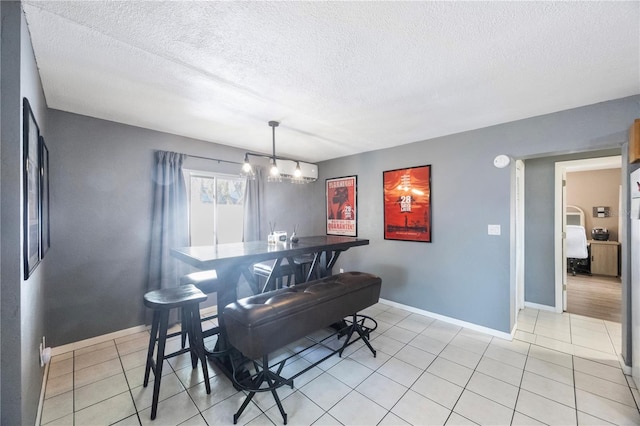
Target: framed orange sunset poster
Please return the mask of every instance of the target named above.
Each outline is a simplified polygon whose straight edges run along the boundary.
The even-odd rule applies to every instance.
[[[383,172],[384,212],[384,239],[399,240],[425,242],[432,242],[431,213],[431,165],[413,167],[393,170]]]

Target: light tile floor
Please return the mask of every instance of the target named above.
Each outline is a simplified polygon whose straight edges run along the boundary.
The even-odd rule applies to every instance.
[[[279,391],[291,425],[432,425],[539,425],[640,425],[640,394],[631,377],[623,375],[616,354],[620,349],[621,324],[570,314],[557,314],[528,308],[519,313],[516,340],[508,341],[379,303],[363,312],[377,319],[379,327],[372,335],[372,344],[379,351],[376,358],[361,344],[351,345],[342,358],[334,356],[296,379],[294,389],[283,387]],[[161,385],[161,399],[156,420],[150,421],[151,387],[142,388],[148,333],[143,332],[53,357],[50,365],[41,424],[54,425],[93,425],[106,424],[129,425],[204,425],[233,424],[233,416],[245,395],[235,390],[227,379],[210,366],[212,393],[206,395],[200,369],[192,370],[187,356],[176,357],[166,364]],[[283,421],[270,394],[257,395],[240,418],[239,424],[264,425],[282,425]],[[283,373],[299,370],[323,356],[323,348],[296,358]],[[293,345],[281,352],[286,355],[293,349]]]

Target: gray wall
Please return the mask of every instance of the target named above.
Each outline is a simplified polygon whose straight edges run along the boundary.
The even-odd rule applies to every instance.
[[[508,264],[509,254],[508,226],[509,222],[509,171],[481,166],[483,162],[490,166],[496,153],[481,144],[466,144],[461,135],[336,160],[321,164],[320,170],[324,178],[354,174],[358,175],[358,235],[370,239],[371,244],[363,249],[354,250],[341,260],[340,266],[348,270],[362,270],[380,275],[383,282],[382,297],[414,307],[504,331],[508,328],[509,320]],[[393,241],[383,239],[382,171],[426,164],[432,164],[432,243]],[[487,224],[502,224],[503,234],[499,237],[486,236]],[[499,311],[491,307],[508,307]],[[493,207],[505,205],[502,210]]]
[[[0,320],[1,330],[0,337],[1,371],[0,380],[1,392],[0,423],[5,424],[21,424],[22,419],[21,406],[22,395],[21,376],[20,312],[21,258],[21,233],[20,206],[22,185],[20,180],[21,148],[19,143],[21,133],[20,102],[20,22],[19,7],[16,3],[0,2],[2,32],[1,47],[1,107],[2,121],[0,145],[1,164],[0,195],[0,205],[2,236],[0,240],[1,247],[0,288]]]
[[[632,293],[629,268],[630,256],[627,243],[629,239],[629,201],[627,196],[628,190],[628,174],[638,166],[628,167],[627,144],[624,144],[621,148],[533,159],[526,161],[526,187],[525,191],[526,205],[526,230],[525,253],[527,258],[525,268],[525,301],[550,306],[555,305],[554,246],[553,232],[554,222],[554,175],[556,162],[617,155],[622,155],[621,183],[622,187],[622,202],[624,209],[626,232],[622,230],[619,236],[621,242],[622,300],[622,344],[621,353],[628,366],[631,361],[631,309],[630,298]],[[636,109],[636,115],[640,116],[640,110]],[[539,253],[532,257],[530,253]],[[542,204],[539,200],[545,200]]]
[[[144,309],[140,301],[145,290],[151,197],[153,150],[162,149],[239,161],[243,152],[223,146],[57,111],[46,111],[32,58],[16,68],[16,55],[29,56],[24,47],[28,42],[19,5],[2,2],[2,204],[2,288],[0,311],[2,318],[2,424],[33,423],[41,372],[33,363],[39,335],[45,334],[51,347],[139,325],[143,323]],[[325,233],[324,178],[358,174],[359,236],[371,239],[371,245],[345,252],[338,266],[350,270],[364,270],[382,275],[384,298],[505,332],[510,331],[510,193],[512,170],[494,168],[491,161],[498,153],[526,159],[536,157],[619,147],[626,141],[629,123],[639,115],[638,96],[435,139],[321,163],[319,182],[304,187],[282,184],[267,184],[267,205],[263,225],[273,219],[287,232],[298,223],[301,235]],[[45,133],[50,152],[51,216],[52,248],[29,282],[21,283],[20,233],[14,230],[21,223],[20,194],[21,133],[19,111],[21,95],[15,88],[17,83],[36,105],[36,116]],[[433,244],[387,241],[382,238],[382,171],[424,164],[433,165]],[[540,265],[538,271],[553,270],[541,253],[527,252],[527,263]],[[502,236],[486,236],[487,224],[501,224]],[[538,282],[526,283],[527,289],[538,295]],[[540,198],[540,203],[552,206],[552,199]],[[42,333],[43,312],[47,326]],[[527,228],[540,226],[527,222]]]
[[[340,265],[348,269],[359,269],[378,274],[383,278],[382,297],[414,307],[505,332],[511,330],[510,305],[510,170],[493,168],[492,159],[500,153],[523,159],[570,153],[617,148],[626,142],[630,124],[640,111],[640,96],[622,99],[388,149],[328,161],[318,165],[322,179],[347,175],[358,175],[358,222],[359,236],[371,239],[371,246],[345,253]],[[433,167],[433,243],[389,241],[383,239],[382,172],[387,170],[430,163]],[[534,303],[550,304],[547,286],[553,286],[552,227],[543,221],[553,213],[553,195],[547,187],[532,190],[528,185],[526,192],[528,210],[535,207],[534,213],[527,215],[525,227],[527,241],[526,252],[526,294]],[[529,185],[541,177],[527,160],[525,183]],[[502,229],[502,236],[487,236],[487,224],[500,224]],[[316,189],[315,198],[324,197],[324,187]],[[318,222],[324,221],[324,211],[314,213]]]
[[[324,198],[317,199],[316,195],[319,190],[324,191],[324,180],[319,180],[313,183],[305,184],[277,183],[266,183],[266,191],[268,195],[268,202],[266,206],[266,214],[261,218],[262,238],[266,239],[269,230],[268,221],[277,223],[277,230],[286,231],[290,236],[297,224],[297,236],[304,236],[323,235],[327,232],[323,221],[317,220],[318,210],[322,213],[324,212]]]
[[[551,156],[527,160],[525,164],[525,280],[525,301],[548,306],[555,306],[555,259],[553,234],[554,230],[555,164],[557,162],[616,155],[621,155],[621,148],[558,156]]]
[[[367,270],[383,276],[383,298],[506,332],[511,328],[509,288],[510,212],[510,169],[495,169],[491,163],[495,155],[503,153],[519,158],[564,151],[618,146],[626,140],[627,127],[638,108],[638,96],[385,150],[328,161],[320,164],[320,181],[310,185],[266,184],[266,213],[262,218],[264,234],[269,221],[276,221],[280,229],[290,231],[298,223],[300,235],[323,234],[325,229],[324,178],[358,174],[359,236],[371,239],[371,245],[345,252],[338,266],[350,270]],[[54,327],[46,333],[54,346],[142,324],[144,313],[140,301],[145,290],[153,149],[164,149],[237,161],[242,158],[240,150],[52,110],[49,139],[56,148],[51,150],[52,176],[52,248],[49,255],[53,265],[47,278],[47,315]],[[433,243],[387,241],[382,238],[382,171],[421,164],[433,165]],[[553,271],[552,260],[544,259],[544,251],[527,250],[527,263],[543,271]],[[487,224],[501,224],[503,234],[497,238],[486,235]],[[536,292],[540,282],[527,282],[527,291]],[[100,322],[83,320],[91,315],[103,318]],[[539,203],[552,209],[552,197]],[[113,306],[120,307],[117,315],[113,315]],[[547,245],[552,246],[550,233]]]
[[[59,111],[50,110],[50,138],[53,142],[50,151],[51,174],[52,244],[49,256],[52,263],[45,290],[47,299],[46,314],[51,327],[46,330],[52,345],[56,346],[144,324],[144,309],[141,298],[146,290],[152,200],[153,151],[166,150],[241,162],[244,152],[237,149]],[[239,172],[240,165],[190,158],[185,163],[185,168],[226,172]]]
[[[2,159],[0,222],[2,227],[0,287],[1,351],[2,374],[0,379],[1,395],[1,424],[34,424],[36,416],[43,373],[39,363],[38,347],[44,332],[44,278],[50,263],[48,258],[43,260],[27,281],[23,281],[22,248],[22,96],[29,99],[42,135],[47,136],[47,112],[25,20],[19,2],[1,2],[0,7],[2,18],[1,102],[2,120],[0,152]]]

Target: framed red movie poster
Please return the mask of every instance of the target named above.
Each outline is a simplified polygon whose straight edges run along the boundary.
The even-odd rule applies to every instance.
[[[327,235],[357,236],[357,176],[348,176],[345,177],[326,179],[326,196],[327,218]]]
[[[387,171],[383,171],[384,213],[384,239],[399,240],[425,242],[432,242],[431,213],[431,165],[412,167]]]

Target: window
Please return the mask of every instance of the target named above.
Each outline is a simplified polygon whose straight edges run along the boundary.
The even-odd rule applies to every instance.
[[[241,177],[190,170],[185,170],[189,203],[189,218],[190,246],[212,245],[218,243],[226,243],[241,242],[243,237],[244,202],[246,185],[246,179]]]

